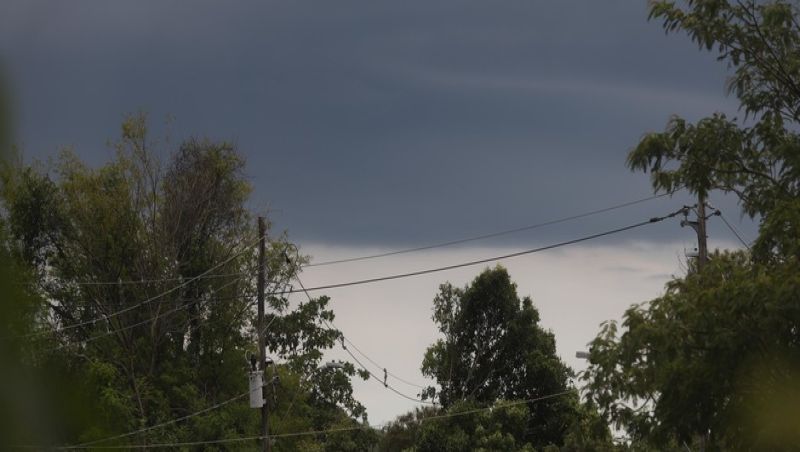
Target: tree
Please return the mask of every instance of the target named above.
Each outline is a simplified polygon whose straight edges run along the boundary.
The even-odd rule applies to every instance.
[[[591,366],[587,372],[589,397],[601,407],[610,420],[626,428],[633,437],[661,448],[675,442],[691,444],[703,438],[707,447],[728,450],[771,449],[790,439],[797,442],[796,415],[781,418],[780,413],[799,402],[797,378],[800,314],[797,292],[800,287],[800,268],[796,265],[776,267],[754,264],[745,252],[714,253],[704,270],[670,282],[664,295],[645,304],[632,307],[625,313],[624,332],[620,335],[614,323],[608,323],[591,345]]]
[[[768,259],[774,254],[799,253],[797,246],[786,239],[787,233],[795,231],[800,212],[797,200],[800,196],[800,137],[795,131],[800,118],[800,30],[796,5],[786,1],[759,2],[748,0],[733,2],[722,0],[688,0],[683,7],[667,1],[651,2],[650,17],[662,20],[666,32],[684,31],[702,48],[717,50],[719,59],[734,69],[727,88],[736,95],[749,122],[716,114],[692,124],[678,117],[671,118],[664,132],[647,134],[628,156],[628,165],[632,170],[651,172],[653,187],[657,190],[672,191],[683,188],[702,194],[715,189],[734,193],[739,197],[744,213],[762,218],[762,230],[755,248],[755,258]]]
[[[531,451],[536,450],[525,437],[530,415],[529,408],[525,402],[518,401],[514,402],[498,401],[489,407],[462,400],[445,410],[435,407],[423,407],[402,415],[381,430],[382,436],[377,450],[388,452],[413,451],[453,451],[468,450],[491,451]],[[564,443],[561,447],[551,444],[541,450],[570,452],[585,451],[607,451],[618,450],[611,442],[607,426],[592,407],[580,404],[578,421],[573,423],[564,437]]]
[[[527,400],[569,391],[572,372],[556,355],[554,335],[538,326],[539,315],[530,298],[520,299],[506,270],[499,266],[481,273],[467,287],[457,288],[448,283],[442,285],[434,300],[433,318],[444,337],[428,348],[422,364],[422,373],[437,380],[440,389],[428,388],[425,392],[425,397],[438,399],[444,409],[457,409],[461,404],[489,406],[499,400]],[[511,435],[514,444],[528,444],[537,448],[551,444],[562,445],[566,434],[577,418],[577,397],[573,394],[566,394],[522,406],[517,414],[524,420],[524,427],[498,431],[503,435]],[[476,419],[453,421],[453,428],[463,422],[475,424]],[[438,427],[429,435],[443,435],[446,428]]]
[[[744,213],[760,219],[759,235],[750,252],[716,252],[702,269],[692,265],[687,276],[669,282],[665,295],[626,311],[621,329],[613,322],[607,323],[591,345],[590,366],[584,376],[588,382],[587,397],[597,404],[605,418],[626,429],[635,441],[660,449],[694,446],[716,450],[771,450],[794,449],[800,446],[796,416],[790,407],[800,404],[797,382],[800,377],[800,302],[796,294],[800,293],[800,260],[800,136],[795,132],[800,116],[800,30],[796,5],[785,1],[757,2],[753,1],[689,0],[680,5],[665,1],[651,2],[651,18],[661,19],[667,32],[684,31],[702,47],[713,51],[734,70],[728,88],[738,97],[747,118],[741,121],[716,114],[692,124],[673,116],[664,132],[647,134],[627,158],[631,170],[650,172],[655,191],[685,189],[702,196],[715,189],[737,195]]]
[[[256,352],[254,308],[255,224],[246,204],[251,187],[243,176],[244,160],[232,144],[201,139],[186,139],[163,164],[154,151],[161,144],[149,138],[145,115],[133,115],[124,120],[115,160],[97,168],[88,167],[72,151],[65,151],[50,169],[38,164],[12,166],[2,171],[3,247],[28,277],[27,298],[40,301],[30,305],[24,330],[36,339],[23,344],[30,365],[71,388],[72,404],[84,404],[102,415],[102,421],[68,417],[58,437],[40,439],[60,444],[89,441],[169,421],[242,394],[247,388],[248,355]],[[314,430],[366,419],[364,407],[353,398],[350,378],[357,373],[351,365],[334,375],[316,375],[324,349],[334,347],[342,333],[319,325],[334,318],[326,296],[292,307],[283,291],[305,258],[300,255],[293,264],[284,258],[288,245],[286,234],[273,236],[268,247],[270,324],[267,341],[285,381],[303,377],[309,383],[297,389],[320,397],[306,397],[312,405],[327,408],[303,413]],[[203,416],[115,441],[119,444],[211,440],[253,435],[258,429],[258,413],[240,402],[226,405]],[[278,394],[269,394],[272,402],[278,404]]]

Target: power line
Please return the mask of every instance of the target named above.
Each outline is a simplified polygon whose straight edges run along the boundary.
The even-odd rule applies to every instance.
[[[97,444],[136,435],[142,433],[160,428],[169,425],[212,411],[249,395],[251,391],[247,391],[232,398],[188,415],[158,424],[129,432],[118,435],[91,441],[72,446],[56,447],[61,450],[76,449],[82,449],[91,446],[99,448],[118,448],[109,446],[97,446]],[[384,385],[397,394],[410,400],[425,403],[431,403],[422,400],[416,399],[400,392],[390,386]],[[379,381],[381,380],[369,371],[354,355],[348,351],[351,357],[374,378]],[[132,328],[145,322],[141,322],[133,325],[130,325],[125,328],[110,332],[107,334],[114,334],[124,329]],[[266,327],[267,327],[278,317],[274,317]],[[134,445],[129,447],[138,448],[140,445]],[[310,296],[306,291],[306,296],[311,300]],[[154,445],[150,445],[147,447],[161,447]],[[301,285],[302,287],[302,282],[296,277]],[[331,325],[327,325],[332,329]],[[259,439],[264,439],[260,436]],[[275,437],[275,435],[270,436]]]
[[[193,413],[174,419],[147,427],[125,433],[113,436],[82,443],[78,445],[57,447],[57,449],[65,450],[72,449],[81,449],[101,443],[132,436],[170,425],[201,415],[222,407],[247,396],[252,392],[262,389],[259,387],[233,397],[229,399]],[[96,447],[106,447],[104,446],[93,446]]]
[[[264,436],[244,437],[201,441],[162,443],[140,445],[90,446],[64,446],[56,449],[133,449],[156,448],[172,448],[198,446],[216,444],[225,444],[263,440]],[[492,406],[477,408],[458,412],[427,416],[422,418],[412,420],[411,422],[418,423],[442,419],[464,416],[481,412],[508,408],[514,406],[539,402],[564,396],[576,392],[575,388],[564,391],[528,399],[496,404]],[[363,425],[316,430],[303,431],[269,435],[270,438],[287,438],[345,432],[372,429],[380,429],[390,425],[394,422],[390,421],[381,424]],[[26,448],[36,448],[33,446],[26,446]]]
[[[683,208],[664,216],[654,217],[645,221],[622,227],[549,245],[521,251],[493,257],[476,260],[445,266],[405,273],[390,275],[347,282],[324,285],[299,289],[291,288],[287,290],[269,292],[268,295],[288,294],[315,291],[359,285],[417,276],[487,263],[549,250],[587,241],[602,237],[616,234],[663,221],[684,212]]]
[[[88,338],[80,342],[83,344],[87,343],[144,325],[150,324],[152,322],[176,312],[189,308],[192,304],[184,304],[163,313],[135,323],[116,328],[112,331],[108,331]],[[213,302],[236,300],[241,300],[247,298],[252,298],[252,295],[233,295],[235,296],[214,297],[198,300],[198,306],[201,307]],[[254,300],[247,304],[233,316],[233,319],[237,319],[257,302]],[[219,291],[242,280],[242,276],[212,290]],[[204,316],[200,314],[185,319],[188,321],[200,319]],[[68,346],[70,344],[62,344],[49,350],[59,350]],[[98,318],[94,322],[104,321],[106,318]],[[268,326],[276,319],[273,317]]]
[[[173,282],[186,280],[186,277],[170,277],[168,278],[155,278],[135,280],[105,281],[72,281],[68,283],[81,286],[99,286],[122,285],[151,284],[166,282]],[[240,272],[234,272],[236,273],[217,274],[205,275],[201,277],[197,277],[196,279],[212,279],[223,278],[231,276],[239,276],[243,274]]]
[[[82,343],[88,343],[114,334],[141,326],[149,324],[154,321],[171,314],[189,308],[192,304],[185,304],[144,320],[115,329],[102,334],[90,337],[82,341]],[[254,297],[251,295],[232,295],[234,296],[217,297],[213,297],[198,301],[198,305],[201,307],[210,303],[215,302],[235,300],[240,300]],[[256,301],[253,300],[236,313],[233,318],[237,319],[248,309],[255,305]],[[242,280],[243,278],[239,277],[213,290],[219,291]],[[204,316],[201,314],[190,317],[186,320],[188,321],[199,319]],[[66,343],[61,345],[52,349],[57,350],[66,347]],[[95,322],[107,320],[104,318],[97,318]],[[183,301],[193,301],[191,299]]]
[[[290,289],[284,293],[297,293],[305,291],[314,291],[360,285],[404,278],[417,276],[471,266],[492,262],[496,261],[540,252],[587,241],[623,232],[644,226],[660,222],[666,219],[671,218],[683,212],[683,208],[677,211],[661,217],[654,217],[648,220],[622,227],[558,243],[517,252],[493,257],[470,261],[441,267],[379,277],[313,287],[300,289]]]
[[[307,296],[310,291],[358,285],[415,276],[465,267],[530,254],[586,241],[601,237],[618,233],[665,220],[683,212],[679,210],[663,217],[654,217],[649,220],[623,227],[579,238],[546,246],[489,258],[425,270],[349,282],[306,288],[302,284],[297,276],[295,277],[301,285],[302,289],[291,289],[278,292],[271,292],[270,295],[305,292]],[[124,327],[117,331],[121,331],[145,324],[156,318],[152,318]],[[360,354],[377,366],[381,366],[354,346]],[[396,379],[412,386],[420,387],[421,386],[406,381],[394,375]],[[109,332],[89,339],[94,340],[116,333]],[[163,314],[164,315],[185,308],[185,305]],[[92,321],[82,322],[86,324],[95,322],[101,319],[96,319]],[[116,314],[110,314],[106,319],[114,316]],[[133,306],[125,309],[132,309],[137,306]],[[126,310],[118,311],[117,315]],[[241,298],[233,296],[228,298]],[[352,341],[346,340],[352,345]],[[57,331],[66,329],[65,327]]]
[[[669,192],[615,205],[608,207],[570,216],[521,227],[501,231],[423,246],[382,253],[313,263],[306,264],[302,267],[328,266],[329,265],[359,261],[410,253],[476,241],[525,231],[562,223],[603,213],[623,208],[671,195],[674,193]]]
[[[212,411],[242,398],[261,388],[257,388],[239,395],[201,410],[182,417],[144,428],[137,430],[114,436],[91,441],[72,446],[61,447],[58,449],[71,449],[78,448],[122,438],[127,437],[166,426]],[[273,317],[265,328],[268,328],[277,317]],[[250,303],[249,306],[251,306],[255,303]]]
[[[383,366],[376,362],[363,352],[349,339],[343,335],[343,340],[347,342],[349,346],[356,350],[359,354],[371,363],[378,368],[386,371],[387,375],[407,385],[421,389],[426,389],[426,387],[406,380],[394,374],[387,369]]]
[[[240,251],[198,275],[187,280],[182,283],[143,301],[139,302],[115,312],[102,316],[105,319],[113,318],[152,302],[169,294],[178,290],[210,273],[214,270],[228,263],[245,252],[245,251],[259,242],[255,241],[246,246]],[[55,333],[84,326],[95,323],[98,319],[92,319],[62,326],[54,328]],[[50,331],[44,331],[18,336],[19,338],[28,337],[33,337],[48,334]]]
[[[389,376],[407,385],[421,389],[426,389],[425,387],[408,381],[388,371],[386,367],[382,366],[362,351],[348,338],[343,334],[341,334],[342,340],[346,342],[363,357],[379,369],[382,369]],[[298,275],[295,274],[295,278],[304,290],[305,288]],[[337,330],[341,333],[341,331],[334,325],[332,325],[325,321],[329,328]],[[288,264],[292,264],[288,257],[284,254]],[[304,291],[309,300],[312,300],[307,291]],[[347,351],[347,348],[343,346],[344,350]]]
[[[720,217],[728,228],[747,249],[750,250],[750,246],[742,237],[735,227],[730,223],[728,221],[722,213],[722,212],[717,209]]]
[[[671,195],[671,193],[660,194],[603,208],[539,223],[501,231],[444,242],[423,246],[382,253],[307,264],[301,266],[302,268],[328,265],[372,259],[410,253],[471,242],[525,231],[562,223],[611,211],[627,207]],[[154,278],[134,280],[108,281],[73,281],[69,284],[87,286],[99,286],[149,284],[164,282],[184,281],[185,277],[171,277],[167,278]],[[196,276],[192,280],[220,278],[250,274],[247,272],[236,272],[235,273],[213,274]]]
[[[357,357],[348,349],[344,347],[344,351],[364,369],[375,380],[386,388],[398,395],[406,399],[414,402],[426,404],[435,406],[439,406],[436,402],[432,402],[410,396],[399,391],[395,388],[382,380],[381,378],[377,376],[359,361]]]
[[[325,321],[325,322],[330,329],[334,329],[340,332],[343,341],[345,341],[362,356],[367,360],[378,368],[383,370],[389,376],[407,385],[422,389],[426,389],[425,387],[408,381],[388,371],[386,367],[382,366],[363,352],[334,325]],[[311,299],[302,282],[297,272],[294,272],[294,277],[303,289],[310,302]],[[291,266],[292,262],[288,255],[284,251],[284,257],[287,264]],[[343,343],[342,347],[347,350]]]
[[[343,350],[364,370],[374,379],[384,386],[386,388],[398,395],[404,398],[415,402],[433,405],[438,405],[434,402],[430,402],[410,396],[399,391],[377,376],[371,371],[347,348],[343,346]],[[293,275],[300,285],[309,301],[313,301],[310,295],[306,290],[298,274]],[[330,330],[338,331],[326,320],[323,317],[322,320]],[[342,335],[343,339],[344,335]]]
[[[238,400],[261,388],[260,387],[241,394],[229,399],[188,415],[158,424],[126,433],[114,436],[91,441],[72,446],[59,447],[58,449],[74,449],[122,438],[136,435],[148,431],[160,428],[169,425],[209,412]],[[265,327],[268,328],[277,317],[275,315]],[[251,306],[255,303],[250,303],[249,306]]]
[[[185,304],[176,307],[163,313],[135,323],[116,328],[101,334],[90,337],[80,342],[83,344],[95,341],[105,337],[111,336],[143,325],[147,325],[159,319],[181,310],[188,309],[191,304]],[[215,297],[198,301],[198,308],[212,302],[223,301],[233,299],[241,299],[242,297]],[[217,289],[221,290],[226,287],[239,281],[242,278],[238,278]],[[55,350],[65,348],[70,344],[63,344],[53,348]],[[194,320],[202,318],[202,314],[199,314],[186,320]],[[107,319],[98,319],[95,321],[102,321]],[[252,306],[252,302],[248,307]],[[111,326],[109,321],[109,326]]]
[[[457,417],[484,411],[488,411],[496,409],[501,409],[513,406],[537,402],[562,396],[578,391],[575,389],[568,390],[539,397],[522,400],[519,400],[486,407],[478,408],[452,413],[447,413],[439,415],[427,416],[418,420],[418,422],[429,420]],[[391,423],[389,422],[382,425],[387,425]]]

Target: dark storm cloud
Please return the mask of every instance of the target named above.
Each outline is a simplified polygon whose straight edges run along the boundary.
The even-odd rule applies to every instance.
[[[254,205],[274,208],[276,227],[287,228],[295,239],[345,244],[420,244],[547,220],[649,195],[647,177],[624,169],[624,156],[644,132],[660,130],[673,112],[694,120],[718,110],[735,112],[735,103],[724,96],[725,67],[680,36],[665,36],[658,23],[647,23],[645,2],[437,1],[233,2],[25,2],[8,2],[0,8],[0,54],[11,76],[17,108],[18,139],[29,157],[51,155],[59,145],[73,145],[80,154],[97,163],[109,157],[105,141],[115,136],[123,112],[147,109],[156,123],[166,114],[175,115],[177,137],[195,134],[235,140],[248,158],[248,171],[256,188]],[[555,239],[621,225],[667,211],[683,198],[519,237],[520,241]],[[687,231],[672,226],[628,237],[653,239],[683,237]],[[729,217],[738,218],[734,205],[726,201]]]

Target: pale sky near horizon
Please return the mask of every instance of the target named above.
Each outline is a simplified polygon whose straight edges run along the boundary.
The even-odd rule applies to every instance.
[[[572,246],[497,262],[508,270],[521,298],[530,295],[541,316],[541,326],[554,333],[558,356],[577,372],[585,369],[585,362],[575,357],[575,352],[581,350],[598,334],[601,322],[620,319],[625,310],[632,305],[649,301],[663,293],[664,284],[673,277],[685,274],[685,250],[694,246],[691,240],[661,244],[645,241],[623,241],[614,245],[591,243]],[[336,315],[335,325],[370,358],[404,380],[424,386],[432,383],[421,375],[420,367],[424,351],[439,335],[432,319],[432,301],[441,283],[448,281],[458,286],[466,285],[485,268],[497,265],[491,263],[412,278],[324,291],[331,298],[330,305]],[[347,264],[308,268],[301,276],[304,285],[308,287],[436,267],[519,251],[515,248],[470,246],[456,249],[443,249],[383,258],[381,262],[364,261]],[[364,403],[373,424],[386,422],[417,405],[394,394],[375,381],[354,380],[354,395]],[[310,245],[304,249],[321,261],[378,253],[388,249],[331,247],[323,245]],[[420,390],[390,377],[388,381],[394,388],[411,396]],[[736,249],[736,244],[727,240],[711,240],[711,248]],[[337,347],[327,355],[329,359],[353,360]],[[650,227],[656,228],[679,228],[679,219]],[[356,354],[359,359],[378,376],[383,372]],[[534,241],[533,247],[546,244]]]
[[[114,155],[107,143],[118,136],[119,125],[126,112],[149,111],[153,136],[171,135],[173,143],[193,135],[233,141],[248,161],[247,174],[253,185],[252,209],[269,213],[276,231],[283,230],[317,260],[335,259],[448,241],[548,221],[646,197],[652,193],[647,175],[627,171],[624,157],[646,132],[661,131],[673,113],[693,121],[718,111],[737,117],[737,101],[725,95],[726,66],[681,35],[665,35],[659,23],[647,21],[646,1],[461,1],[433,0],[312,2],[303,0],[192,1],[139,1],[135,2],[7,0],[0,4],[0,65],[12,95],[15,140],[28,160],[48,158],[67,145],[92,164],[102,164]],[[656,297],[672,274],[680,274],[684,249],[694,247],[694,234],[675,220],[600,240],[505,261],[521,297],[530,294],[541,313],[542,324],[554,332],[561,357],[578,370],[584,364],[573,355],[596,335],[599,322],[620,317],[627,306]],[[436,336],[429,309],[439,283],[466,284],[486,266],[479,266],[419,277],[328,291],[340,328],[362,349],[393,372],[417,381],[423,351]],[[307,287],[423,269],[555,243],[663,215],[693,201],[685,193],[608,213],[483,242],[377,260],[307,269],[302,276]],[[373,382],[355,383],[356,395],[367,405],[371,422],[385,422],[412,406]],[[755,238],[755,223],[741,217],[735,201],[714,192],[712,199],[749,240]],[[713,217],[709,228],[712,247],[735,247],[735,237]],[[155,147],[165,157],[174,149],[161,143]]]

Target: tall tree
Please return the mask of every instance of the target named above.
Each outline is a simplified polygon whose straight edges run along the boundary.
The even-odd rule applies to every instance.
[[[796,132],[800,117],[800,25],[797,4],[784,0],[766,1],[688,0],[679,4],[669,1],[651,2],[650,18],[662,20],[666,32],[684,31],[702,48],[716,51],[718,58],[734,70],[727,84],[731,93],[737,96],[748,120],[732,119],[718,113],[692,124],[679,117],[671,118],[664,132],[647,134],[628,156],[628,164],[631,169],[651,172],[653,185],[656,190],[672,191],[683,188],[700,194],[716,189],[737,194],[747,215],[761,217],[763,227],[756,247],[756,258],[769,259],[774,254],[799,253],[800,249],[786,238],[788,232],[796,233],[800,210],[797,200],[800,196],[800,136]]]
[[[32,364],[61,380],[74,382],[72,394],[90,401],[85,403],[104,415],[104,421],[78,419],[62,430],[58,443],[78,443],[157,424],[200,410],[243,393],[247,388],[248,355],[256,352],[253,312],[256,235],[252,215],[245,206],[251,188],[244,176],[244,160],[231,143],[189,138],[175,149],[166,162],[160,162],[156,149],[163,144],[149,138],[145,115],[133,115],[124,120],[115,160],[95,169],[83,163],[74,152],[65,151],[52,168],[19,165],[3,171],[2,200],[5,229],[2,246],[29,275],[28,295],[42,301],[40,310],[31,313],[28,327],[39,340],[28,346]],[[287,381],[301,377],[309,381],[300,390],[323,395],[310,401],[326,408],[311,416],[313,430],[366,419],[364,407],[353,398],[350,378],[357,374],[352,365],[331,376],[318,373],[323,351],[335,345],[341,333],[319,325],[333,319],[326,296],[292,307],[282,291],[300,268],[283,258],[288,246],[286,234],[272,237],[268,247],[270,322],[266,340]],[[118,444],[210,440],[251,435],[257,431],[257,413],[241,402],[224,406],[204,416],[118,440]],[[270,390],[270,402],[278,404],[278,396]]]
[[[591,365],[585,376],[588,380],[587,395],[600,406],[609,420],[623,426],[633,438],[661,448],[671,445],[702,444],[711,449],[736,450],[765,450],[800,444],[796,429],[798,419],[792,408],[800,402],[797,385],[800,341],[796,331],[800,321],[800,306],[797,296],[800,285],[800,269],[797,264],[768,267],[753,263],[745,252],[714,253],[704,269],[671,282],[665,294],[645,304],[631,308],[625,313],[622,332],[611,322],[591,344]]]
[[[441,389],[429,388],[425,391],[425,397],[436,398],[446,410],[462,401],[488,406],[499,400],[526,400],[563,392],[569,389],[572,372],[556,355],[554,335],[539,326],[539,314],[529,297],[519,298],[506,270],[499,266],[484,271],[465,288],[457,288],[448,283],[441,285],[439,292],[434,299],[433,318],[443,336],[427,349],[422,365],[423,374],[435,379]],[[527,405],[525,416],[525,428],[518,431],[518,441],[540,447],[550,444],[563,445],[565,435],[576,418],[577,400],[573,393]]]
[[[759,236],[750,252],[716,252],[702,271],[692,266],[688,275],[669,282],[665,295],[626,311],[621,329],[613,322],[606,324],[591,346],[587,396],[599,406],[605,417],[623,427],[638,441],[660,449],[691,446],[716,450],[795,450],[800,444],[793,406],[800,402],[796,383],[800,377],[800,310],[798,269],[800,225],[800,137],[796,132],[800,116],[800,33],[797,5],[786,1],[688,0],[681,3],[662,1],[651,2],[651,18],[661,19],[667,32],[684,31],[701,47],[713,51],[734,70],[727,86],[739,99],[747,118],[740,121],[717,113],[694,124],[674,116],[664,132],[648,134],[628,156],[628,165],[633,170],[650,171],[655,191],[671,191],[684,188],[699,195],[718,189],[738,196],[744,213],[760,219]]]

